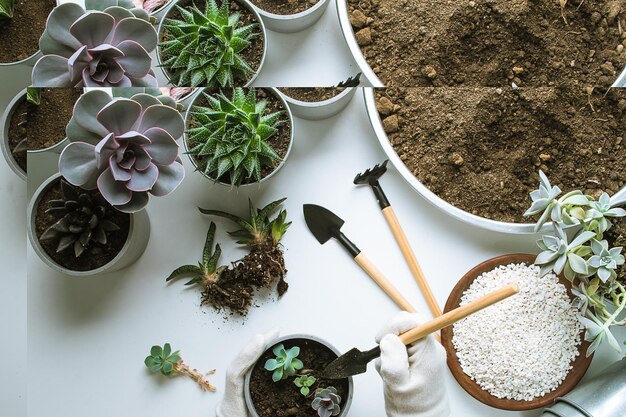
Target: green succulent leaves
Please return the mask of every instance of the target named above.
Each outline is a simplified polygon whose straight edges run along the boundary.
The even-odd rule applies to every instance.
[[[28,104],[35,106],[39,106],[40,105],[41,97],[41,89],[36,87],[29,87],[28,86],[26,95]]]
[[[230,13],[229,0],[222,0],[220,7],[215,0],[206,0],[206,6],[203,13],[194,3],[187,8],[176,6],[183,20],[167,18],[163,24],[166,31],[165,40],[159,44],[160,52],[164,60],[162,65],[168,69],[174,83],[180,86],[195,86],[222,87],[233,86],[236,80],[248,80],[254,71],[240,54],[244,50],[251,44],[252,39],[260,34],[257,24],[241,25],[239,13]]]
[[[317,379],[312,376],[304,375],[294,379],[294,383],[299,389],[300,387],[300,393],[305,397],[309,395],[310,391],[310,387],[311,387],[316,383]]]
[[[280,344],[274,347],[273,352],[276,358],[267,360],[264,367],[267,371],[273,371],[272,380],[275,382],[286,379],[292,376],[296,375],[297,371],[303,368],[303,362],[297,358],[300,353],[300,348],[296,346],[286,350],[283,344]]]
[[[13,17],[14,8],[15,2],[15,0],[0,0],[0,20],[5,19],[9,19]]]
[[[167,343],[162,347],[157,345],[151,348],[150,355],[146,357],[144,362],[151,372],[155,373],[160,372],[164,375],[168,376],[175,370],[176,366],[181,360],[181,358],[178,351],[173,352],[169,343]]]
[[[262,168],[268,166],[273,168],[282,159],[267,142],[277,131],[279,126],[284,123],[283,110],[266,114],[267,100],[257,100],[255,88],[250,88],[246,94],[243,88],[234,88],[230,99],[222,93],[215,95],[203,94],[210,107],[194,106],[191,113],[195,126],[186,131],[189,151],[195,158],[198,170],[203,171],[205,175],[217,181],[226,177],[232,186],[239,186],[244,181],[253,180],[259,182],[262,178]]]

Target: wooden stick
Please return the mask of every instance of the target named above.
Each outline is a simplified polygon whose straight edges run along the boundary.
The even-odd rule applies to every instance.
[[[402,334],[400,338],[406,346],[421,339],[432,333],[436,332],[457,322],[485,308],[503,300],[519,292],[519,288],[517,284],[512,283],[502,288],[492,292],[464,306],[459,307],[453,310]]]
[[[407,237],[400,225],[396,215],[392,207],[389,206],[382,210],[382,211],[402,252],[417,283],[432,313],[433,317],[438,317],[443,314],[421,268],[411,247]]]

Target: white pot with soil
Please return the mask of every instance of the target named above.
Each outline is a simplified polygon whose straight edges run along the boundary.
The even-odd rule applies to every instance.
[[[279,88],[289,106],[294,116],[309,120],[323,120],[338,114],[350,103],[356,91],[356,87],[349,87],[345,88]]]
[[[27,176],[26,172],[27,168],[26,137],[26,131],[24,125],[26,118],[26,89],[24,89],[13,98],[8,104],[3,114],[0,123],[0,130],[2,136],[0,144],[4,158],[7,163],[10,167],[21,179],[26,180]]]
[[[36,191],[28,206],[28,236],[33,249],[39,258],[49,267],[63,274],[73,276],[89,276],[118,271],[133,264],[143,253],[148,243],[150,234],[150,224],[147,212],[143,210],[133,213],[123,213],[115,209],[103,200],[97,191],[86,191],[65,183],[68,188],[63,188],[61,175],[57,173],[44,182]]]
[[[252,3],[263,20],[267,28],[273,31],[287,33],[299,32],[312,26],[322,17],[326,10],[330,1],[328,0],[300,0],[292,1],[260,0],[247,0]]]

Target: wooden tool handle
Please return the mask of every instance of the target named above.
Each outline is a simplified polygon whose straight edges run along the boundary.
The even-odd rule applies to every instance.
[[[427,302],[433,317],[438,317],[442,315],[442,311],[438,304],[436,299],[428,283],[412,249],[406,235],[401,227],[392,207],[389,206],[382,210],[382,211],[403,254],[416,281],[423,295]]]
[[[512,283],[498,290],[492,292],[464,306],[459,307],[440,316],[400,335],[400,338],[405,345],[413,343],[425,337],[430,334],[449,326],[487,307],[503,300],[519,292],[519,288],[517,284]]]
[[[354,258],[357,263],[383,290],[399,307],[408,312],[416,312],[415,308],[403,296],[383,274],[380,270],[378,270],[372,262],[361,252]]]

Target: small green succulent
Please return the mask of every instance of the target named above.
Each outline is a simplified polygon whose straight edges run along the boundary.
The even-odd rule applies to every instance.
[[[5,19],[11,19],[13,16],[14,8],[15,4],[15,0],[0,0],[0,21],[4,20]]]
[[[310,388],[314,385],[317,380],[314,376],[303,375],[294,379],[294,384],[300,389],[300,393],[304,396],[308,396],[310,392]]]
[[[144,362],[147,367],[154,373],[160,372],[164,375],[169,376],[176,368],[181,359],[179,351],[173,352],[169,343],[166,343],[163,347],[156,345],[151,348],[150,355],[146,357]]]
[[[297,358],[300,353],[300,348],[296,346],[286,350],[283,344],[280,344],[274,347],[273,352],[276,358],[267,360],[264,367],[267,370],[273,372],[272,379],[275,382],[286,379],[292,376],[296,375],[297,371],[303,368],[303,362]]]
[[[176,6],[183,20],[168,18],[164,21],[165,39],[158,45],[164,60],[162,65],[169,70],[175,85],[183,86],[231,87],[237,79],[247,81],[254,71],[239,53],[249,46],[253,38],[260,35],[257,24],[241,25],[239,13],[230,13],[229,0],[222,0],[220,7],[215,0],[206,0],[205,12],[201,11],[194,3],[188,9]]]
[[[326,388],[318,388],[315,393],[315,397],[311,404],[312,408],[317,411],[318,417],[325,417],[338,416],[341,411],[340,405],[341,401],[341,397],[337,393],[337,389],[331,386]]]
[[[277,153],[267,142],[277,131],[279,126],[286,121],[282,118],[284,111],[280,111],[266,114],[267,100],[257,100],[255,88],[249,88],[247,95],[243,88],[234,88],[231,100],[221,93],[215,96],[203,94],[210,107],[194,106],[191,113],[195,126],[186,131],[190,154],[196,159],[198,170],[203,171],[205,175],[216,180],[227,178],[232,186],[239,186],[244,181],[260,181],[262,177],[262,168],[268,166],[274,168],[281,159]]]
[[[41,89],[36,87],[28,87],[26,97],[27,95],[27,103],[30,105],[35,106],[39,106],[41,101]]]
[[[218,281],[221,274],[226,268],[225,266],[218,267],[219,259],[221,255],[221,247],[217,243],[213,252],[213,246],[216,229],[215,223],[211,222],[207,235],[203,252],[203,256],[201,262],[197,265],[184,265],[174,270],[166,280],[167,281],[184,276],[189,276],[192,278],[184,285],[190,285],[199,284],[205,286]]]

